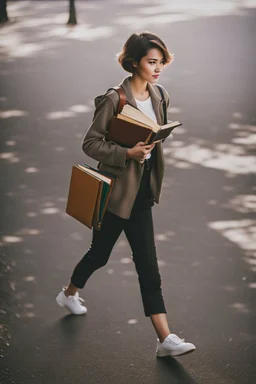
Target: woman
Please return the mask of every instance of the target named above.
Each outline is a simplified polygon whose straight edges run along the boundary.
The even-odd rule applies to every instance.
[[[120,97],[114,89],[95,99],[96,108],[93,121],[84,138],[82,147],[85,153],[99,162],[99,168],[115,175],[116,179],[102,227],[100,231],[93,230],[92,243],[88,251],[74,269],[69,285],[60,292],[56,299],[59,305],[65,307],[72,313],[77,315],[86,313],[87,309],[82,304],[78,292],[84,285],[93,272],[106,264],[113,248],[122,231],[124,231],[132,250],[132,257],[138,275],[145,315],[150,318],[158,336],[157,343],[157,356],[176,356],[185,354],[195,350],[195,345],[186,342],[170,332],[166,315],[166,311],[161,288],[161,280],[157,260],[154,238],[152,215],[152,206],[159,201],[164,169],[164,163],[161,143],[145,145],[142,141],[132,148],[124,148],[113,142],[105,141],[106,130],[109,122],[116,113]],[[161,100],[161,95],[156,85],[161,72],[168,63],[173,59],[162,40],[156,35],[148,33],[133,33],[125,44],[118,60],[124,69],[132,74],[120,84],[125,93],[127,103],[139,109],[158,123],[163,125],[164,115]],[[169,97],[166,91],[162,88],[168,107],[169,103]]]

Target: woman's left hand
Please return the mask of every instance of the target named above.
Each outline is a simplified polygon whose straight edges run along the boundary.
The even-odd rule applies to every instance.
[[[144,155],[142,160],[140,160],[140,163],[143,164],[145,160],[149,153],[151,153],[151,152],[154,148],[155,147],[155,143],[153,142],[150,146],[150,148],[148,148],[147,153],[148,154]]]

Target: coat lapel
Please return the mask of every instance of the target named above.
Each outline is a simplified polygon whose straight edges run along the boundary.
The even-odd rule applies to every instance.
[[[155,86],[150,83],[148,83],[148,88],[149,92],[152,102],[153,107],[156,117],[158,124],[161,125],[163,124],[163,114],[161,106],[161,97],[158,90],[156,86]],[[136,108],[137,108],[137,105],[132,93],[130,82],[131,76],[128,76],[119,84],[124,90],[125,91],[127,103]]]
[[[148,87],[151,98],[154,111],[156,115],[157,121],[159,125],[162,125],[163,121],[163,117],[161,111],[162,113],[162,108],[160,108],[161,104],[161,97],[158,90],[156,86],[154,86],[150,83],[148,83]]]

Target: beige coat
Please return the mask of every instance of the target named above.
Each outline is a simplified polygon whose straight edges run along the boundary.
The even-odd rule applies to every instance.
[[[116,91],[111,90],[103,97],[95,99],[95,103],[100,100],[96,108],[93,121],[84,138],[82,146],[84,152],[90,157],[100,162],[99,167],[102,170],[108,171],[117,177],[112,192],[107,209],[111,212],[125,219],[129,218],[139,188],[144,166],[135,160],[126,158],[127,149],[118,145],[113,142],[106,142],[105,137],[108,124],[114,115],[117,109],[119,97]],[[162,148],[162,143],[156,143],[156,160],[152,167],[150,181],[151,191],[155,202],[159,203],[164,170],[164,162]],[[163,125],[164,119],[160,93],[156,86],[148,83],[149,91],[158,123]],[[120,85],[125,92],[128,104],[137,107],[131,90],[130,81],[131,76],[127,76]],[[169,103],[169,96],[163,88],[168,109]]]

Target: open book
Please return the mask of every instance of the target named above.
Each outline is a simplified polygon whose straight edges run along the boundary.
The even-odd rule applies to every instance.
[[[73,165],[70,183],[66,212],[68,214],[91,229],[93,227],[98,230],[101,230],[102,220],[109,200],[115,177],[113,176],[104,175],[101,171],[95,169],[85,164],[83,165]]]
[[[162,126],[158,125],[156,122],[139,110],[130,105],[126,104],[120,114],[119,114],[110,121],[106,138],[107,141],[113,141],[121,145],[131,147],[135,146],[139,142],[145,142],[145,144],[149,144],[166,139],[169,136],[173,129],[183,124],[178,121],[170,122]]]

